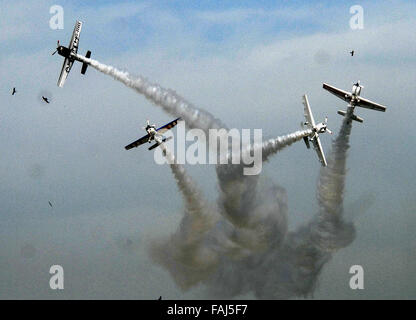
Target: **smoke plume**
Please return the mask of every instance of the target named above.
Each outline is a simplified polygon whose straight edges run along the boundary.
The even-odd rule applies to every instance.
[[[183,166],[176,163],[174,156],[161,144],[184,201],[184,214],[176,232],[168,238],[152,242],[150,255],[169,272],[179,287],[186,290],[200,283],[205,284],[209,291],[226,298],[251,293],[262,299],[299,297],[312,294],[316,286],[319,274],[334,252],[352,242],[354,238],[354,227],[343,220],[343,202],[346,172],[346,162],[351,126],[350,114],[347,114],[337,137],[332,144],[332,150],[328,158],[328,167],[321,169],[317,190],[319,211],[308,223],[294,231],[288,231],[287,218],[288,210],[286,193],[284,189],[259,176],[246,176],[242,173],[246,165],[225,164],[216,166],[219,189],[219,195],[216,205],[207,205],[196,185],[187,174]],[[209,113],[194,106],[171,90],[163,88],[141,77],[134,77],[129,74],[91,59],[82,59],[93,67],[132,88],[171,115],[182,117],[190,128],[198,128],[203,130],[227,128],[224,124]],[[262,161],[267,161],[279,151],[310,134],[309,129],[266,141],[259,145],[250,146],[249,150],[262,148]]]
[[[207,133],[210,128],[218,129],[225,128],[219,119],[214,118],[211,114],[203,110],[197,108],[176,93],[172,90],[164,88],[157,84],[152,83],[143,77],[139,76],[132,76],[127,72],[118,70],[117,68],[100,63],[97,60],[81,57],[82,61],[87,63],[99,71],[110,76],[136,91],[153,103],[163,108],[163,110],[172,115],[182,118],[190,128],[198,128],[203,130]]]
[[[164,266],[171,274],[177,283],[182,289],[186,289],[202,280],[213,270],[217,258],[215,252],[206,249],[203,245],[204,238],[212,226],[215,221],[214,210],[207,205],[195,183],[186,172],[184,166],[176,163],[175,158],[165,145],[161,143],[160,147],[169,164],[176,181],[179,189],[184,199],[185,208],[181,224],[178,230],[170,237],[156,241],[151,244],[150,252],[153,259],[158,263]]]

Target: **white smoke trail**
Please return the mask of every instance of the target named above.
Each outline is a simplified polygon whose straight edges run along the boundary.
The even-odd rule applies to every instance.
[[[231,297],[252,291],[257,298],[268,299],[285,299],[308,295],[314,292],[318,277],[323,267],[330,259],[334,251],[348,245],[354,238],[354,226],[343,221],[342,213],[343,197],[346,172],[346,161],[349,137],[351,129],[351,121],[346,118],[343,123],[337,138],[333,143],[332,150],[328,159],[328,167],[322,168],[319,181],[317,194],[320,210],[318,214],[309,224],[287,234],[283,242],[277,242],[267,250],[238,261],[223,261],[219,268],[210,279],[210,288],[214,294],[220,294],[225,297]]]
[[[207,234],[212,228],[215,221],[214,210],[207,205],[196,185],[186,172],[184,166],[175,162],[175,158],[165,145],[160,145],[169,164],[178,186],[185,200],[185,209],[181,224],[177,231],[169,238],[153,242],[150,248],[150,254],[155,261],[167,268],[179,286],[184,289],[196,284],[206,278],[215,269],[217,262],[217,253],[203,246],[203,241]]]
[[[229,240],[233,242],[235,247],[234,255],[238,247],[241,253],[240,256],[244,256],[261,251],[282,241],[287,231],[286,201],[286,194],[281,191],[280,188],[274,185],[258,185],[259,176],[245,176],[243,173],[244,165],[221,165],[217,166],[217,174],[219,181],[220,193],[218,201],[221,215],[229,222],[227,233]],[[312,130],[303,130],[268,140],[258,145],[254,144],[246,148],[245,152],[253,153],[261,149],[262,153],[262,161],[267,161],[272,155],[311,134]]]
[[[163,154],[166,158],[169,164],[178,186],[182,193],[186,201],[186,204],[189,212],[193,212],[196,214],[200,213],[204,207],[204,201],[202,196],[195,183],[189,176],[186,172],[184,166],[180,164],[176,163],[176,160],[174,156],[169,150],[163,142],[159,147],[162,149]]]
[[[228,161],[228,165],[217,165],[217,173],[220,183],[220,184],[225,183],[231,179],[244,180],[249,181],[247,180],[257,181],[257,178],[244,175],[243,170],[245,166],[242,160],[248,154],[254,154],[257,152],[261,151],[262,157],[262,162],[266,162],[272,155],[298,141],[308,136],[313,132],[310,128],[306,130],[302,130],[265,141],[260,144],[255,144],[245,147],[241,154],[238,165],[232,165],[231,162],[232,157],[231,150],[227,156]]]
[[[261,147],[262,149],[262,155],[263,161],[267,161],[271,155],[272,155],[286,147],[308,136],[312,133],[312,129],[303,130],[297,131],[293,133],[278,137],[275,139],[271,139],[264,142]]]
[[[139,76],[135,77],[124,71],[121,71],[114,67],[103,64],[96,60],[82,57],[80,58],[83,62],[87,63],[99,71],[110,76],[136,91],[153,103],[161,107],[170,114],[182,118],[190,128],[198,128],[208,132],[209,129],[218,129],[225,128],[221,121],[206,111],[198,109],[191,104],[172,90],[164,88],[157,84],[152,83],[143,77]]]
[[[321,169],[317,192],[317,196],[320,212],[318,216],[319,222],[316,227],[314,240],[325,250],[331,251],[347,245],[354,239],[354,229],[351,224],[344,222],[343,213],[343,202],[345,189],[346,165],[347,154],[349,147],[349,137],[351,132],[352,124],[350,117],[351,110],[349,110],[343,121],[338,137],[333,143],[332,151],[328,160],[328,166]]]
[[[257,186],[258,177],[244,176],[237,170],[223,170],[228,174],[222,175],[218,167],[221,192],[219,209],[224,219],[198,233],[187,220],[191,215],[185,215],[177,232],[155,250],[158,262],[167,268],[181,289],[187,289],[199,283],[204,283],[218,297],[231,297],[251,292],[258,298],[269,299],[273,298],[284,299],[309,295],[313,292],[322,268],[331,259],[333,251],[349,244],[355,235],[353,226],[342,221],[343,188],[346,174],[345,167],[350,129],[350,123],[344,122],[328,158],[328,168],[322,168],[318,192],[321,210],[311,222],[295,231],[287,233],[287,198],[274,186],[259,190]],[[262,144],[266,151],[266,158],[287,145],[299,140],[310,133],[306,131],[270,140]],[[324,185],[330,184],[338,194],[334,196]],[[179,169],[178,178],[182,175]],[[229,165],[223,165],[228,169]]]
[[[320,207],[326,212],[337,214],[341,213],[342,209],[346,171],[346,164],[347,152],[349,148],[349,136],[351,131],[352,123],[347,116],[343,122],[339,135],[333,144],[333,150],[328,161],[328,166],[321,169],[320,177],[317,196]]]
[[[216,251],[212,250],[208,246],[201,248],[201,244],[204,234],[211,225],[209,215],[200,213],[209,211],[186,174],[184,168],[174,163],[174,158],[168,151],[165,155],[171,160],[171,168],[186,202],[185,209],[185,215],[180,227],[174,235],[169,239],[153,245],[151,249],[152,256],[169,270],[181,288],[186,288],[200,281],[209,274],[208,270],[213,270],[219,252],[228,252],[232,251],[238,256],[242,255],[234,252],[244,251],[247,246],[252,248],[264,247],[264,243],[269,241],[270,236],[276,228],[271,223],[265,228],[259,224],[255,226],[251,225],[251,229],[255,230],[254,234],[263,234],[248,241],[247,240],[253,232],[241,230],[236,236],[226,240],[218,232],[210,236],[214,239]],[[156,84],[151,83],[142,77],[134,77],[113,67],[102,64],[95,60],[89,59],[82,59],[93,67],[134,89],[155,104],[160,106],[169,113],[183,118],[189,127],[203,129],[206,133],[210,129],[216,129],[227,128],[220,121],[207,112],[197,109],[173,91],[165,89]],[[268,219],[282,204],[275,200],[276,193],[263,203],[267,203]],[[283,146],[283,141],[277,140],[275,146],[280,150]],[[279,226],[287,224],[280,221],[275,224]],[[255,210],[252,215],[257,215],[260,210]],[[266,236],[262,230],[269,229]],[[246,178],[243,184],[250,184]],[[233,182],[232,176],[228,182]],[[233,192],[238,194],[237,189]],[[273,194],[267,192],[263,194]],[[222,238],[219,242],[217,238]]]
[[[255,203],[254,198],[256,194],[255,190],[258,180],[258,176],[248,176],[243,174],[244,164],[240,161],[241,164],[235,165],[217,165],[217,174],[219,181],[220,188],[223,193],[221,198],[226,215],[232,220],[236,217],[248,216],[253,209],[252,206]],[[261,148],[263,162],[268,160],[272,155],[311,134],[313,132],[309,129],[299,131],[265,141],[261,144],[255,144],[248,147],[242,153],[251,153],[259,151]],[[235,221],[235,225],[245,225],[245,223]],[[247,214],[242,214],[243,210]]]
[[[150,82],[142,77],[133,77],[127,72],[121,71],[111,66],[106,65],[92,59],[82,59],[99,71],[111,76],[125,85],[134,89],[155,104],[160,106],[167,112],[176,116],[181,116],[186,122],[188,126],[201,129],[206,132],[210,129],[218,129],[227,127],[207,112],[196,108],[184,99],[171,90],[165,89],[158,85]],[[298,140],[300,135],[299,132],[295,134],[277,138],[275,141],[270,140],[263,146],[266,150],[266,155],[268,156],[273,153]],[[248,194],[256,195],[255,189],[257,177],[252,178],[247,178],[240,180],[242,189],[246,189],[251,191],[239,193],[244,197]],[[228,182],[235,185],[240,178],[228,175]],[[173,165],[172,170],[176,177],[177,177],[182,167]],[[178,183],[180,188],[186,187],[186,183],[181,186],[182,180],[177,178]],[[228,193],[226,202],[231,203],[232,196]],[[250,197],[245,197],[245,202],[250,204]],[[185,197],[189,196],[192,192],[184,192]],[[238,194],[238,190],[234,189],[234,194]],[[187,198],[188,203],[194,204],[197,202],[189,202]],[[221,166],[223,168],[230,166]],[[252,206],[246,206],[247,209]]]
[[[329,168],[321,171],[320,183],[318,187],[318,199],[321,210],[315,219],[307,225],[293,232],[287,233],[287,198],[281,188],[273,186],[258,190],[258,176],[244,176],[241,165],[218,165],[217,169],[220,191],[218,212],[207,206],[199,191],[182,166],[175,163],[174,158],[169,152],[164,153],[170,161],[171,169],[185,200],[185,214],[177,231],[168,239],[153,244],[151,248],[151,256],[170,272],[178,285],[184,290],[202,282],[224,295],[233,296],[251,291],[259,298],[287,298],[309,294],[313,291],[322,266],[330,259],[332,250],[345,246],[353,240],[353,228],[342,221],[342,206],[345,175],[345,162],[349,131],[345,120],[339,136],[334,143],[332,153],[328,160]],[[226,128],[220,121],[207,112],[196,108],[173,91],[152,83],[142,77],[136,77],[91,59],[82,59],[93,67],[132,88],[169,113],[183,118],[190,127],[205,130]],[[267,141],[256,147],[263,148],[263,161],[267,161],[271,155],[308,135],[310,131],[306,130]],[[222,221],[215,220],[222,216]]]

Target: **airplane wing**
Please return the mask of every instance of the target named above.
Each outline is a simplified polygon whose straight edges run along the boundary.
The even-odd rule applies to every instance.
[[[171,129],[175,126],[176,126],[178,122],[181,118],[180,117],[168,123],[161,127],[156,130],[158,133],[162,134],[167,131]]]
[[[349,102],[351,99],[351,93],[349,93],[345,91],[329,85],[325,83],[323,84],[323,88],[341,99],[347,102]]]
[[[149,136],[149,134],[148,134],[126,146],[125,147],[126,150],[133,149],[131,148],[137,147],[147,142],[148,142]]]
[[[315,125],[315,121],[312,113],[310,107],[306,93],[305,95],[303,95],[304,113],[305,118],[308,126],[309,128],[313,128]]]
[[[72,35],[71,40],[68,47],[71,51],[73,53],[77,53],[78,49],[80,34],[82,26],[82,22],[77,20],[75,25],[74,30]]]
[[[72,61],[67,58],[65,58],[61,71],[58,81],[58,85],[59,87],[63,87],[63,86],[71,68],[73,63],[73,61]]]
[[[327,166],[326,158],[325,157],[322,146],[320,142],[320,141],[319,137],[315,137],[317,138],[313,139],[313,144],[316,151],[319,159],[322,165],[323,166]]]
[[[386,111],[386,107],[382,105],[378,104],[366,99],[359,97],[357,102],[357,106],[359,106],[365,108],[371,109],[379,111],[384,112]]]

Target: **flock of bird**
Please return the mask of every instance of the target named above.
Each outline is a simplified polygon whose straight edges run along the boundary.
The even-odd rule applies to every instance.
[[[42,98],[45,102],[49,104],[50,102],[48,98],[43,96],[42,97]],[[17,92],[16,88],[14,86],[12,90],[12,95],[15,95]]]

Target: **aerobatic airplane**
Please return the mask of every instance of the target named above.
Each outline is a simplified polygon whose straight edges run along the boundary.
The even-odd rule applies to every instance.
[[[309,141],[313,143],[314,148],[323,167],[328,165],[327,164],[323,149],[319,138],[319,134],[327,132],[331,134],[333,133],[327,128],[327,118],[325,118],[325,121],[320,123],[316,124],[309,104],[308,99],[306,93],[303,97],[304,110],[304,114],[306,121],[301,123],[302,128],[305,124],[313,132],[307,137],[303,138],[306,145],[309,150],[310,146]]]
[[[355,107],[357,106],[374,110],[384,112],[386,111],[386,107],[382,105],[373,102],[369,100],[365,99],[360,96],[362,87],[364,88],[360,83],[359,81],[353,85],[351,94],[342,90],[329,85],[325,83],[323,84],[323,88],[341,99],[349,103],[347,111],[342,110],[338,110],[337,113],[345,117],[348,112],[348,115],[351,119],[362,123],[363,119],[353,114]]]
[[[91,52],[88,50],[85,56],[80,55],[76,52],[78,51],[79,39],[82,26],[82,22],[77,20],[74,29],[71,40],[68,47],[65,47],[60,44],[58,39],[56,50],[52,54],[53,56],[56,52],[65,58],[59,78],[58,83],[59,88],[63,86],[68,75],[75,60],[82,62],[81,74],[85,74],[86,70],[87,70],[88,64],[83,62],[81,58],[90,58]]]
[[[149,119],[147,122],[147,126],[142,128],[148,133],[146,135],[126,146],[125,147],[126,150],[133,149],[131,148],[137,147],[147,142],[150,143],[153,141],[157,142],[148,148],[149,151],[157,147],[161,144],[171,139],[172,137],[167,138],[163,137],[163,133],[171,129],[176,126],[178,122],[181,118],[180,117],[172,121],[157,129],[155,125],[150,125]]]

